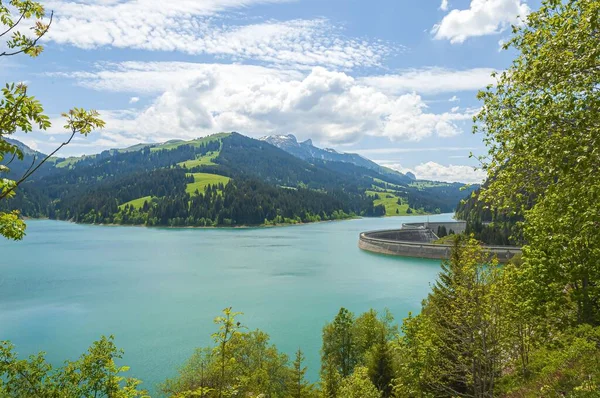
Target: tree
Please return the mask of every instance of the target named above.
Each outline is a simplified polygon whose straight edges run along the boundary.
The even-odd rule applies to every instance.
[[[376,310],[371,309],[357,317],[352,326],[351,334],[352,333],[355,349],[355,354],[357,357],[357,363],[366,364],[368,355],[370,355],[372,348],[383,341],[387,342],[395,338],[398,333],[398,327],[394,323],[394,317],[387,308],[380,317]]]
[[[448,234],[447,230],[445,226],[438,226],[437,232],[437,236],[440,238],[447,236]]]
[[[217,390],[219,383],[219,375],[213,349],[209,347],[197,349],[188,361],[179,369],[178,376],[172,379],[167,379],[160,387],[162,392],[171,396],[177,397],[194,396],[202,398],[208,397]]]
[[[351,375],[343,380],[340,387],[339,394],[340,397],[349,398],[380,398],[381,394],[373,384],[369,378],[367,368],[363,367],[357,367]]]
[[[262,395],[266,397],[277,398],[289,397],[294,385],[293,378],[293,370],[290,366],[288,356],[278,351],[276,347],[269,342],[270,338],[268,334],[258,329],[248,333],[242,333],[232,340],[231,347],[235,364],[234,369],[231,375],[232,379],[237,380],[236,393],[241,396],[258,396]]]
[[[122,358],[122,351],[118,350],[114,344],[112,335],[108,338],[103,337],[98,341],[94,342],[87,352],[76,361],[67,361],[64,366],[58,369],[54,369],[46,361],[43,354],[34,355],[27,360],[19,360],[13,346],[7,342],[0,342],[0,396],[10,398],[33,397],[48,398],[71,397],[87,397],[126,398],[149,397],[146,392],[136,389],[141,381],[131,378],[125,378],[121,375],[130,368],[124,366],[116,367],[115,360]]]
[[[342,377],[346,377],[351,374],[358,360],[356,345],[353,335],[354,314],[342,307],[331,324],[327,324],[323,330],[323,340],[321,352],[322,364],[330,363],[334,364],[339,373]]]
[[[303,398],[311,396],[312,392],[312,386],[305,378],[307,370],[303,365],[305,358],[301,350],[299,348],[296,353],[295,359],[293,363],[293,384],[291,397],[296,398]]]
[[[496,260],[490,258],[475,240],[461,235],[457,235],[449,259],[442,264],[442,271],[430,294],[424,303],[421,314],[406,321],[403,329],[405,333],[399,342],[400,358],[400,375],[395,391],[406,393],[440,397],[474,397],[479,398],[492,397],[504,360],[505,346],[503,338],[505,327],[503,288]]]
[[[490,260],[488,255],[474,239],[461,236],[456,237],[449,260],[442,263],[442,271],[423,310],[426,316],[432,316],[436,331],[443,344],[440,348],[441,360],[438,370],[441,382],[433,387],[452,396],[458,395],[473,397],[493,397],[495,384],[501,370],[503,321],[502,292],[500,288],[500,271],[495,259]]]
[[[322,357],[321,362],[321,378],[320,382],[321,396],[323,398],[337,398],[342,378],[338,370],[337,364],[335,362],[332,358]]]
[[[441,339],[435,332],[434,324],[432,319],[421,314],[416,316],[410,315],[402,322],[402,335],[393,344],[396,354],[397,377],[393,381],[394,397],[410,397],[431,398],[435,396],[429,387],[437,381],[440,351],[443,346]]]
[[[285,398],[299,395],[308,398],[313,396],[312,386],[303,379],[307,369],[302,366],[303,356],[299,353],[293,366],[290,366],[288,356],[278,351],[276,346],[270,343],[269,335],[259,330],[246,332],[236,318],[240,313],[231,312],[231,308],[225,308],[223,316],[214,319],[220,327],[218,332],[213,334],[215,346],[197,349],[194,354],[179,371],[177,377],[167,380],[161,386],[162,393],[175,398],[192,397],[214,398],[224,396]]]
[[[219,398],[223,398],[223,393],[226,386],[226,380],[225,373],[230,357],[234,363],[236,359],[231,357],[229,348],[229,344],[234,338],[239,336],[241,327],[243,327],[240,322],[235,319],[237,315],[242,315],[242,312],[233,312],[231,307],[223,309],[223,316],[216,317],[213,322],[219,326],[219,330],[211,336],[217,345],[215,349],[217,351],[219,358],[219,370],[220,368],[219,379],[218,393]],[[231,385],[227,387],[232,387]]]
[[[342,307],[332,323],[326,325],[323,330],[322,360],[321,365],[322,388],[324,396],[335,397],[338,393],[340,380],[349,377],[358,366],[368,367],[368,373],[378,388],[388,396],[392,393],[390,383],[393,378],[393,371],[390,367],[393,359],[388,343],[398,335],[398,329],[391,314],[387,309],[380,315],[372,309],[355,318],[353,314]]]
[[[23,154],[17,145],[9,143],[5,138],[19,131],[30,132],[35,128],[46,131],[51,125],[49,119],[44,113],[41,103],[28,93],[28,87],[23,83],[7,84],[2,90],[2,96],[0,100],[0,163],[7,159],[6,164],[0,164],[0,173],[8,173],[10,164],[16,159],[23,160]],[[7,50],[0,53],[0,57],[14,56],[20,54],[36,57],[43,51],[43,47],[37,43],[48,31],[52,22],[52,12],[48,23],[44,22],[45,10],[40,3],[29,0],[11,0],[7,2],[0,1],[0,42]],[[94,129],[104,127],[104,122],[99,118],[99,114],[94,110],[88,111],[77,107],[62,115],[67,119],[65,127],[71,133],[70,137],[49,155],[42,159],[35,159],[25,173],[16,179],[0,178],[0,201],[13,197],[18,186],[22,184],[52,156],[63,147],[69,144],[76,134],[88,135]],[[19,212],[15,210],[10,212],[0,212],[0,235],[10,239],[19,240],[23,238],[26,226],[19,216]],[[24,34],[19,27],[32,22],[31,35]]]
[[[523,287],[540,316],[564,324],[574,322],[600,325],[600,202],[600,121],[600,2],[587,0],[544,0],[540,9],[528,16],[526,25],[514,28],[514,37],[503,46],[515,49],[519,54],[509,69],[498,75],[496,84],[478,95],[484,105],[476,120],[475,132],[483,132],[489,155],[481,159],[489,181],[480,196],[496,210],[510,214],[522,214],[524,218],[524,238],[527,244],[523,249]],[[555,319],[558,313],[564,314],[560,319]],[[571,306],[574,311],[563,311]]]
[[[393,381],[395,377],[394,358],[391,345],[386,338],[386,336],[382,333],[379,341],[371,349],[368,356],[367,361],[368,374],[371,381],[376,388],[380,391],[383,398],[388,398],[392,396]]]

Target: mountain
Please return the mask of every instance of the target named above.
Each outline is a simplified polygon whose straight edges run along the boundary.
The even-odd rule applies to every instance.
[[[310,139],[299,143],[294,135],[289,134],[287,135],[274,135],[262,137],[260,140],[264,141],[285,151],[299,158],[310,162],[316,160],[339,162],[350,163],[376,172],[385,175],[390,175],[406,177],[404,181],[408,183],[416,179],[413,173],[405,175],[394,170],[382,166],[357,154],[351,153],[341,153],[329,148],[322,149],[314,146]]]
[[[10,169],[8,173],[2,176],[10,179],[17,180],[21,178],[29,169],[32,169],[38,165],[46,156],[46,155],[29,147],[20,141],[8,138],[3,138],[4,141],[20,151],[24,159],[20,160],[17,155],[7,155],[3,162],[0,162],[0,164],[9,165]],[[49,167],[49,165],[38,170],[42,175]]]
[[[400,173],[385,173],[349,162],[314,157],[302,159],[264,140],[256,140],[237,133],[220,133],[190,141],[175,140],[160,144],[140,144],[129,148],[108,150],[94,155],[66,158],[52,158],[29,180],[21,185],[15,198],[0,204],[1,210],[21,209],[25,216],[94,223],[178,226],[214,226],[259,225],[308,222],[362,216],[418,214],[453,211],[459,201],[469,193],[459,190],[462,185],[410,180]],[[10,164],[12,170],[27,167],[33,159],[33,151],[24,161]]]

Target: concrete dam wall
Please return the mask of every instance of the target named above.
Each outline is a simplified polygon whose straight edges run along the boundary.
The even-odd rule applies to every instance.
[[[402,229],[411,228],[427,228],[431,230],[436,233],[440,227],[445,227],[448,232],[451,230],[455,233],[460,234],[466,231],[466,221],[459,221],[455,222],[438,222],[404,223]]]
[[[402,229],[364,232],[360,234],[359,241],[359,248],[365,250],[381,254],[442,260],[449,257],[452,245],[448,244],[432,244],[438,238],[433,231],[437,230],[438,225],[444,225],[448,230],[451,229],[456,232],[460,232],[460,226],[453,223],[429,223],[428,228],[425,228],[424,223],[415,223],[413,224],[404,224]],[[506,246],[485,246],[485,248],[491,255],[495,255],[501,263],[508,262],[514,255],[522,253],[520,247]]]

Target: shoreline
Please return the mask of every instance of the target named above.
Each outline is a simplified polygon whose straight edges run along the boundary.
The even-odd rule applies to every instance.
[[[406,215],[397,215],[378,217],[366,217],[358,216],[335,220],[326,220],[303,223],[288,223],[268,225],[248,225],[226,226],[167,226],[157,225],[151,226],[139,224],[116,224],[112,223],[108,224],[100,223],[83,223],[67,220],[51,219],[47,217],[40,217],[38,218],[28,217],[21,218],[26,221],[46,220],[71,223],[77,225],[116,227],[131,227],[144,228],[167,229],[208,229],[212,230],[217,229],[262,229],[301,226],[324,223],[345,221],[356,220],[368,218],[377,219],[381,219],[403,217],[434,216],[439,214],[408,214]],[[451,213],[439,213],[442,214],[453,214]]]

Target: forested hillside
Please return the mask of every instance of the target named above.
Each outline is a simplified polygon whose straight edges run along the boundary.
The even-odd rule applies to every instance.
[[[507,245],[520,246],[524,244],[522,233],[522,226],[523,216],[518,214],[509,214],[509,212],[492,209],[489,204],[480,199],[481,190],[476,190],[470,198],[461,200],[456,210],[456,219],[467,221],[466,232],[467,235],[473,234],[474,237],[480,241],[492,245]]]
[[[398,173],[383,174],[350,163],[315,160],[311,163],[296,157],[266,142],[252,139],[236,133],[226,134],[222,133],[190,141],[171,141],[164,144],[142,144],[119,150],[109,150],[96,155],[65,159],[53,158],[40,169],[31,180],[24,184],[13,199],[1,204],[7,209],[20,209],[24,216],[68,220],[85,223],[102,223],[159,226],[225,226],[300,223],[347,218],[357,216],[377,216],[414,213],[435,213],[452,211],[458,201],[468,193],[460,191],[461,184],[422,184],[414,186],[411,180]],[[14,177],[44,156],[21,145],[25,155],[23,161],[15,161],[10,173]],[[394,196],[398,211],[394,212],[377,198],[378,194]]]

